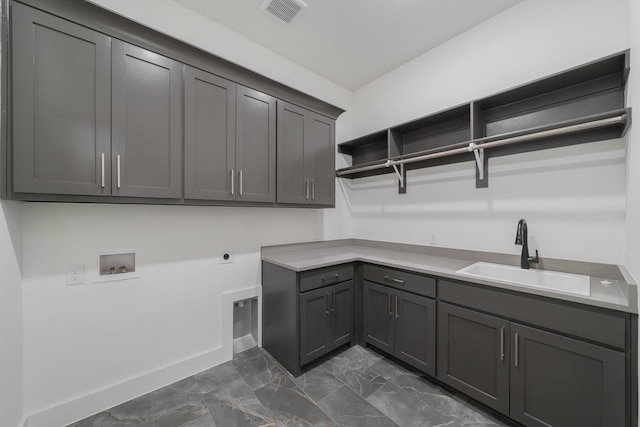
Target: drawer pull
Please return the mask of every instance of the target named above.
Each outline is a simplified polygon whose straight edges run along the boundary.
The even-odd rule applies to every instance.
[[[404,280],[391,277],[387,276],[384,276],[384,280],[390,282],[400,284],[404,284],[405,282]]]

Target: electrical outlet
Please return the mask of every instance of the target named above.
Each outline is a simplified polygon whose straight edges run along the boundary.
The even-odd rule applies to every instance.
[[[434,231],[430,231],[428,234],[429,244],[432,245],[438,245],[439,243],[439,237],[438,233]]]
[[[233,256],[232,252],[228,251],[224,251],[220,256],[219,261],[220,264],[228,264],[233,262]]]
[[[84,265],[72,265],[67,267],[67,272],[66,285],[78,285],[84,283]]]

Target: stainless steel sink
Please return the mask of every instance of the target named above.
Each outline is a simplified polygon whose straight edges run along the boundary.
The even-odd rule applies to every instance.
[[[585,296],[590,296],[590,276],[553,271],[533,269],[528,270],[513,266],[480,262],[478,262],[467,267],[457,271],[457,273],[467,276],[486,279],[497,282],[528,287],[550,290],[563,293]]]

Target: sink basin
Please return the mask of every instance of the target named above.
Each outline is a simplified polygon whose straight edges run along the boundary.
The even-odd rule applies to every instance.
[[[457,273],[467,276],[491,280],[496,282],[529,287],[550,290],[556,292],[585,296],[590,296],[590,276],[545,270],[539,270],[533,269],[527,270],[513,266],[480,262],[478,262],[467,267],[457,271]]]

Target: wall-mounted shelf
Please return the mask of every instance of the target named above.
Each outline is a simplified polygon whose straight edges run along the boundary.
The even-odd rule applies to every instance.
[[[406,170],[473,160],[476,164],[476,187],[488,187],[489,157],[494,157],[562,146],[619,138],[626,134],[631,120],[630,109],[625,108],[625,89],[629,68],[629,51],[625,51],[513,89],[343,143],[338,145],[339,152],[352,156],[352,166],[337,170],[337,177],[356,178],[394,172],[398,175],[400,193],[406,192]]]

